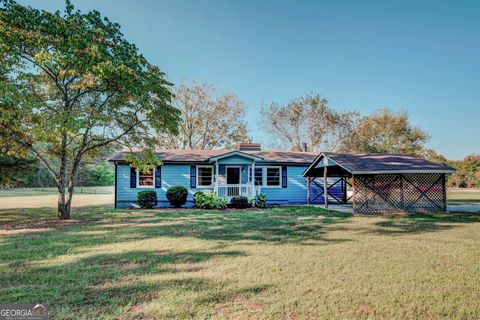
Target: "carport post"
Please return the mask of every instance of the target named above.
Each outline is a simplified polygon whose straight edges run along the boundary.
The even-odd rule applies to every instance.
[[[353,199],[352,204],[353,210],[355,213],[355,200],[356,196],[355,183],[355,177],[352,173],[352,187]]]
[[[324,200],[325,208],[328,208],[328,188],[327,171],[327,166],[324,166]]]
[[[310,204],[311,197],[311,193],[310,189],[311,185],[311,179],[309,175],[307,178],[307,203]]]

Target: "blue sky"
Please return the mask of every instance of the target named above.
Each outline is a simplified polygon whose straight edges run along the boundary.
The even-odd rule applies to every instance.
[[[167,73],[168,79],[176,83],[184,79],[213,82],[222,91],[234,92],[247,106],[247,119],[255,141],[263,142],[268,141],[256,119],[260,105],[274,102],[285,103],[292,98],[309,93],[318,93],[330,100],[331,106],[339,110],[356,110],[367,114],[384,107],[408,112],[413,123],[422,127],[432,136],[430,146],[451,159],[459,159],[470,153],[480,153],[480,1],[212,1],[142,1],[72,0],[75,6],[83,10],[97,9],[112,21],[119,22],[128,40],[136,44],[147,58]],[[19,1],[40,8],[50,10],[63,8],[64,1]]]

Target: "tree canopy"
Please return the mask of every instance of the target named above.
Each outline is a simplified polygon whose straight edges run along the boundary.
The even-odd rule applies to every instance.
[[[266,124],[265,129],[269,132],[272,139],[276,140],[282,148],[299,151],[303,151],[303,143],[307,143],[309,149],[313,151],[335,151],[341,146],[343,138],[349,136],[359,118],[358,112],[339,112],[329,107],[327,100],[318,95],[306,95],[306,96],[293,99],[285,105],[281,105],[277,103],[273,103],[268,106],[262,106],[261,112],[264,123]]]
[[[144,147],[148,150],[154,147],[156,132],[176,132],[180,113],[171,103],[171,83],[166,80],[163,72],[156,66],[148,62],[135,46],[124,38],[119,25],[104,18],[96,11],[84,13],[77,10],[67,1],[65,12],[48,12],[21,5],[9,0],[2,0],[0,10],[0,136],[17,146],[15,150],[33,155],[45,166],[54,179],[59,191],[59,219],[69,218],[71,200],[80,163],[83,158],[94,157],[100,149],[113,143],[131,147]],[[58,169],[50,165],[50,160],[58,160]],[[154,162],[153,157],[146,156],[141,159]]]
[[[205,82],[199,83],[193,81],[187,84],[183,83],[175,88],[173,101],[173,105],[181,111],[181,117],[182,121],[180,125],[178,135],[171,132],[163,132],[159,134],[158,139],[159,146],[166,149],[207,149],[222,148],[227,149],[234,148],[240,143],[250,141],[248,134],[248,129],[244,120],[245,116],[245,108],[242,102],[233,94],[225,94],[219,95],[214,85]]]
[[[352,132],[349,138],[346,140],[340,150],[346,152],[388,153],[399,154],[405,154],[417,156],[421,156],[425,148],[425,144],[429,139],[429,135],[421,129],[412,125],[409,120],[408,114],[404,112],[400,112],[396,113],[388,109],[383,109],[363,118]]]

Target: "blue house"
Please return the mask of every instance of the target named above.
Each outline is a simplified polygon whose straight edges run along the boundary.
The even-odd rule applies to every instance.
[[[267,195],[267,205],[288,205],[314,203],[324,203],[323,192],[323,185],[316,183],[307,188],[307,178],[303,177],[303,173],[317,157],[318,153],[285,151],[263,151],[259,144],[242,144],[237,150],[158,150],[155,155],[164,163],[151,172],[147,173],[138,172],[123,159],[128,151],[116,153],[110,160],[115,166],[115,208],[132,208],[137,207],[137,192],[144,190],[156,190],[159,202],[158,207],[168,207],[169,203],[166,197],[166,192],[170,187],[178,185],[184,186],[188,191],[188,197],[186,206],[193,206],[193,196],[197,191],[208,192],[216,192],[219,197],[224,197],[228,200],[235,196],[253,197],[261,192]],[[329,196],[341,199],[343,187],[339,184],[335,184],[338,179],[332,180],[327,183],[332,187],[328,190]]]

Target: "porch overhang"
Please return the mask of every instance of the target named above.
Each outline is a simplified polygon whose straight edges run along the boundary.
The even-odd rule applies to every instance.
[[[249,154],[239,151],[238,151],[235,150],[230,152],[213,157],[210,157],[209,160],[210,162],[214,162],[224,158],[235,156],[243,157],[252,160],[263,160],[263,158],[255,155]]]

